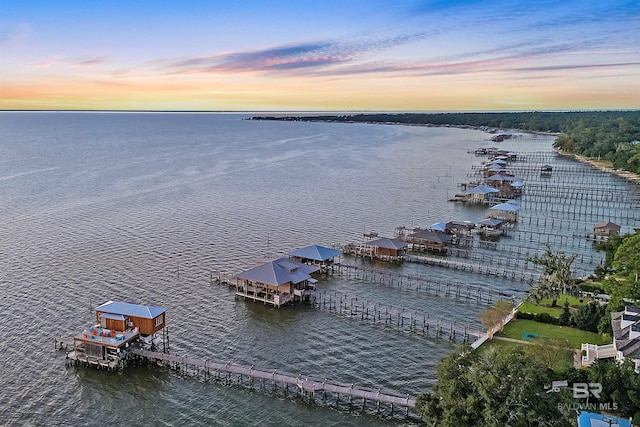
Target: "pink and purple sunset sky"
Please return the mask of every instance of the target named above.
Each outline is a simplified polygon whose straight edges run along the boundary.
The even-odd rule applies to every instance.
[[[640,109],[640,1],[606,1],[439,0],[267,1],[144,0],[130,1],[0,1],[0,109],[9,110],[263,110],[378,110],[387,111]]]

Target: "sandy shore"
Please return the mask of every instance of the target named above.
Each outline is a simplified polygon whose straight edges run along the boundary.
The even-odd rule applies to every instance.
[[[617,170],[611,167],[606,166],[599,161],[575,154],[570,153],[558,152],[561,156],[571,157],[578,161],[592,166],[600,170],[607,172],[625,179],[631,182],[636,184],[640,184],[640,175],[636,174],[632,172],[621,170]]]

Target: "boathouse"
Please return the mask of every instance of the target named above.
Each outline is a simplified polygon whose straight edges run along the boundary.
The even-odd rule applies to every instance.
[[[352,252],[356,256],[368,257],[372,259],[389,260],[387,261],[402,260],[406,252],[409,243],[396,239],[384,238],[380,238],[375,240],[369,241],[361,245],[356,246]]]
[[[506,225],[509,223],[506,223],[500,219],[496,218],[486,218],[478,223],[479,229],[479,234],[487,236],[498,236],[506,233]]]
[[[594,224],[594,235],[597,237],[608,237],[618,235],[620,231],[621,227],[620,225],[610,222],[602,222]]]
[[[154,339],[156,333],[165,329],[166,325],[165,309],[157,307],[110,301],[95,308],[97,322],[73,338],[73,350],[67,354],[67,359],[111,370],[124,367],[129,356],[129,350],[131,345],[141,340],[152,349],[160,342]]]
[[[411,249],[414,250],[424,251],[425,250],[434,252],[447,253],[447,244],[455,238],[452,235],[446,234],[440,231],[432,230],[423,230],[403,237],[403,240],[411,244]]]
[[[317,245],[313,245],[298,249],[289,253],[290,258],[295,261],[305,264],[312,265],[319,267],[321,271],[325,271],[334,264],[334,258],[342,253],[342,251]]]
[[[278,307],[286,304],[311,299],[317,280],[309,276],[320,268],[285,258],[280,258],[265,263],[236,275],[236,297],[241,297],[255,301],[258,301]]]
[[[518,212],[520,208],[515,201],[511,201],[499,204],[491,207],[485,216],[485,218],[495,218],[500,219],[504,221],[511,222],[516,222],[517,220]]]
[[[491,195],[501,191],[495,188],[482,185],[480,185],[470,189],[466,191],[465,196],[467,202],[472,203],[484,203],[489,200]]]

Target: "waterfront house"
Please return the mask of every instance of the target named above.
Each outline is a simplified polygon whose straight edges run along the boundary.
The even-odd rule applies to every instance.
[[[295,261],[305,264],[312,265],[319,267],[321,271],[325,271],[332,266],[335,257],[341,254],[342,251],[318,245],[313,245],[295,250],[289,253],[290,258]]]
[[[615,358],[615,360],[621,363],[627,358],[631,358],[635,363],[636,371],[640,373],[640,307],[636,306],[625,306],[624,311],[611,313],[611,322],[613,334],[613,343],[605,345],[582,344],[582,366],[589,366],[597,359]]]
[[[162,343],[166,343],[165,335],[166,321],[166,310],[158,307],[140,305],[123,302],[110,301],[95,308],[96,323],[73,338],[73,351],[67,354],[68,359],[108,369],[122,368],[126,364],[131,344],[140,342],[150,348],[154,349]],[[155,336],[162,331],[162,337]]]
[[[620,225],[610,222],[602,222],[594,224],[594,236],[599,237],[608,237],[618,235],[620,231],[621,227]]]
[[[543,165],[540,170],[541,170],[541,176],[546,177],[547,177],[551,176],[553,168],[551,165]]]
[[[285,304],[307,300],[311,298],[317,282],[310,274],[319,271],[318,267],[309,265],[285,258],[280,258],[265,263],[236,275],[236,296],[280,307]]]

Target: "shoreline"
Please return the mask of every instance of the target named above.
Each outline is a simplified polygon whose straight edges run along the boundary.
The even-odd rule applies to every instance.
[[[590,158],[573,153],[568,153],[556,150],[559,155],[571,158],[581,163],[589,165],[597,169],[617,176],[626,180],[631,183],[635,184],[640,185],[640,175],[632,172],[613,168],[605,165],[598,161]]]

